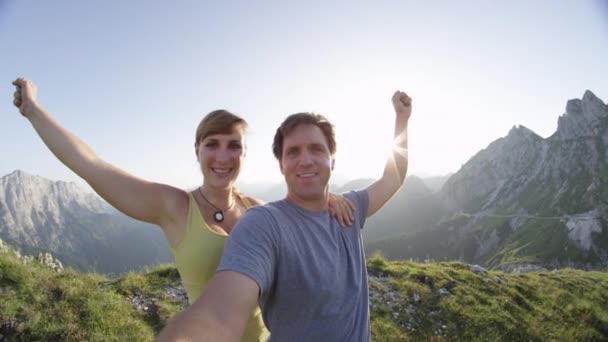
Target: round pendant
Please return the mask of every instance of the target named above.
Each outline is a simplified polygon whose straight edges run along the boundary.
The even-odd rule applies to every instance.
[[[224,215],[222,211],[218,210],[219,211],[215,211],[213,215],[215,221],[219,223],[223,221],[224,219]]]

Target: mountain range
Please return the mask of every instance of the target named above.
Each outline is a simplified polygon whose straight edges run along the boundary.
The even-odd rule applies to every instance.
[[[498,139],[472,157],[462,168],[448,179],[439,192],[424,197],[426,214],[422,212],[418,220],[427,224],[423,230],[416,229],[416,224],[402,223],[402,234],[371,242],[366,246],[369,252],[379,250],[392,259],[425,258],[438,260],[453,259],[483,264],[490,267],[508,267],[519,264],[541,264],[547,266],[571,266],[585,268],[608,268],[608,106],[590,91],[586,91],[581,99],[567,101],[565,113],[559,117],[557,131],[548,138],[543,138],[524,126],[513,127],[506,137]],[[399,204],[404,208],[408,205],[403,201]]]
[[[13,247],[25,254],[33,255],[49,252],[65,265],[81,271],[94,271],[104,273],[120,273],[173,260],[166,242],[159,228],[129,218],[111,207],[96,195],[86,191],[74,183],[59,181],[55,182],[17,170],[0,178],[0,238]]]
[[[564,114],[559,117],[557,131],[546,139],[525,127],[517,126],[476,154],[454,174],[426,179],[409,176],[401,190],[375,215],[368,220],[362,233],[368,255],[378,250],[390,259],[410,259],[456,260],[504,269],[531,264],[548,267],[608,268],[608,106],[590,91],[586,91],[581,99],[568,100]],[[173,260],[160,228],[130,219],[110,206],[94,194],[85,191],[73,183],[55,182],[19,170],[0,178],[0,239],[27,254],[50,252],[65,265],[80,270],[92,270],[104,273],[119,273]],[[284,184],[240,188],[245,194],[269,201],[282,198],[286,192]],[[343,185],[330,185],[331,190],[337,193],[367,187],[374,179],[358,179]]]

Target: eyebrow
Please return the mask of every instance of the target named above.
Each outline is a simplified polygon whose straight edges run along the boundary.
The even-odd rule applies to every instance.
[[[207,142],[219,142],[220,140],[221,139],[213,138],[209,138],[208,137]],[[239,139],[232,139],[227,141],[230,143],[235,142],[241,143],[241,140]]]

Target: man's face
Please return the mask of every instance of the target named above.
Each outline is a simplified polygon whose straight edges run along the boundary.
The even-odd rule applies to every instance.
[[[303,124],[294,128],[289,134],[284,137],[283,148],[280,165],[281,171],[285,178],[287,185],[289,194],[303,201],[324,200],[327,192],[327,186],[333,166],[334,162],[329,150],[326,138],[319,127],[311,124]]]

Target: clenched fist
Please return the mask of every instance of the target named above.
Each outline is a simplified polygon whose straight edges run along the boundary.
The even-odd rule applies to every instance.
[[[11,83],[16,86],[16,90],[14,93],[14,98],[13,103],[19,110],[22,115],[26,117],[30,114],[33,109],[37,104],[36,96],[37,92],[35,85],[30,81],[23,78],[19,78]]]
[[[412,109],[412,99],[404,92],[400,91],[396,91],[392,97],[392,101],[395,111],[397,115],[404,115],[408,120],[410,116]]]

